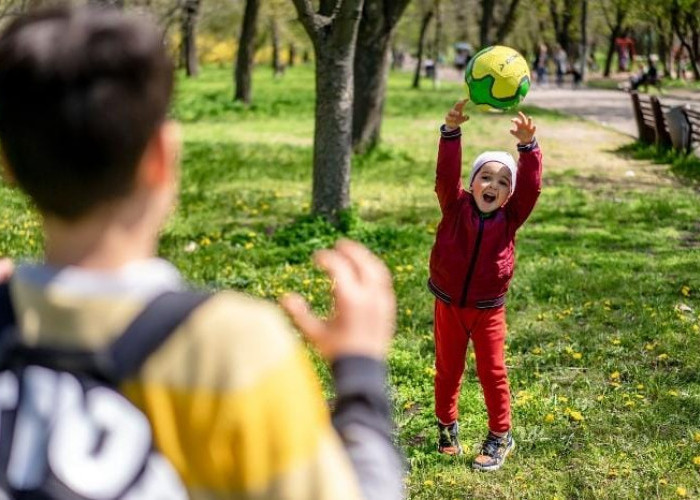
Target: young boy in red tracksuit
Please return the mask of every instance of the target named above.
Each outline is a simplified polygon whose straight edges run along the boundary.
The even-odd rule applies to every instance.
[[[460,101],[448,112],[441,133],[437,165],[436,190],[442,214],[430,260],[430,276],[428,287],[435,296],[434,328],[436,356],[435,407],[439,430],[438,451],[456,456],[462,452],[458,437],[458,400],[468,341],[473,341],[478,376],[483,390],[488,416],[489,432],[472,466],[478,470],[494,470],[499,469],[515,444],[511,433],[510,396],[504,357],[504,348],[506,332],[505,297],[513,274],[515,234],[534,208],[541,189],[542,156],[534,137],[535,127],[530,118],[521,113],[513,121],[515,128],[509,132],[518,139],[519,162],[517,166],[509,153],[493,151],[483,152],[474,162],[467,189],[463,188],[461,177],[461,124],[469,119],[462,113],[466,101]]]

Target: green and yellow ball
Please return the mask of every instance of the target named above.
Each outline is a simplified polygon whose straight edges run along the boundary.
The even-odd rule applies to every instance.
[[[494,108],[502,110],[513,108],[518,105],[527,93],[530,87],[530,71],[527,63],[521,54],[514,49],[504,46],[492,46],[479,51],[469,62],[465,70],[465,79],[469,94],[469,99],[480,108]]]

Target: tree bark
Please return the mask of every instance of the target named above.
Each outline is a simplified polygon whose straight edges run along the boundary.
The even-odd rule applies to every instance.
[[[241,101],[247,104],[251,103],[252,89],[252,73],[254,60],[255,46],[255,40],[257,28],[257,21],[260,4],[260,0],[246,0],[244,14],[239,42],[235,72],[235,94],[234,99]]]
[[[588,48],[588,0],[582,0],[581,25],[581,40],[580,63],[580,74],[581,82],[585,82],[587,74]]]
[[[288,46],[288,66],[292,68],[295,64],[296,54],[296,47],[295,45],[292,41]]]
[[[316,58],[316,96],[312,198],[312,213],[323,216],[337,225],[340,221],[341,213],[350,206],[350,178],[352,147],[353,75],[354,61],[358,26],[363,6],[363,0],[321,0],[319,12],[315,14],[310,0],[293,0],[301,21],[313,42]]]
[[[196,27],[200,1],[198,0],[186,0],[183,7],[181,30],[182,30],[182,54],[185,71],[188,77],[196,77],[199,71],[196,42]]]
[[[495,0],[481,0],[482,14],[480,21],[480,45],[479,49],[482,49],[491,45],[492,45],[491,28],[493,21],[493,16],[495,4]]]
[[[498,27],[495,39],[495,44],[501,44],[514,28],[517,17],[517,10],[520,0],[511,0],[507,11],[502,23]]]
[[[356,153],[362,153],[374,147],[379,142],[386,87],[390,63],[390,45],[391,35],[386,33],[373,39],[358,37],[358,44],[354,64],[354,86],[355,92],[353,106],[353,132],[352,136],[353,148]]]
[[[420,88],[420,83],[423,60],[423,56],[425,44],[425,40],[428,27],[434,11],[430,10],[424,14],[421,25],[418,44],[417,61],[412,87],[416,89]]]
[[[284,70],[281,60],[280,52],[279,31],[277,21],[273,15],[270,20],[270,26],[272,42],[272,65],[273,75],[275,78],[281,76]]]

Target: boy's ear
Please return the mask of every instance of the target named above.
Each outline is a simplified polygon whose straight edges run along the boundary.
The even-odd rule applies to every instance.
[[[172,181],[176,179],[181,148],[181,130],[179,125],[172,121],[165,121],[154,133],[146,148],[139,167],[139,177],[144,184],[150,187],[156,187]]]

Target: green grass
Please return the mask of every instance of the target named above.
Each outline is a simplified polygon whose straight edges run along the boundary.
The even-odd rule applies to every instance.
[[[461,85],[444,83],[439,89],[409,90],[410,75],[391,75],[382,146],[354,160],[352,178],[353,208],[344,231],[376,251],[392,270],[399,304],[398,328],[389,361],[398,441],[410,467],[406,490],[412,499],[625,499],[676,498],[683,487],[688,498],[700,498],[700,467],[692,462],[700,453],[700,200],[691,181],[659,179],[651,185],[612,175],[613,168],[655,173],[659,168],[648,160],[632,158],[615,133],[554,113],[532,109],[545,155],[545,185],[540,202],[518,237],[517,267],[508,300],[508,354],[517,450],[503,470],[492,474],[473,473],[468,467],[476,444],[485,434],[486,416],[471,357],[459,403],[466,456],[451,460],[436,453],[432,385],[433,362],[432,298],[425,286],[428,258],[440,212],[433,191],[437,128],[446,111],[461,96]],[[236,288],[270,300],[289,290],[301,291],[320,313],[328,310],[328,281],[310,265],[310,254],[342,236],[335,228],[307,216],[310,199],[314,95],[312,70],[295,67],[275,81],[266,68],[255,73],[254,106],[247,108],[233,103],[229,71],[206,68],[198,80],[181,80],[172,114],[183,122],[185,142],[181,206],[164,232],[160,251],[195,282],[217,288]],[[38,254],[41,242],[36,219],[20,196],[2,187],[0,253],[17,257]],[[507,115],[474,113],[463,138],[465,164],[483,149],[513,148]],[[314,357],[320,375],[328,388],[328,370]],[[587,134],[602,135],[599,143],[589,142]]]

